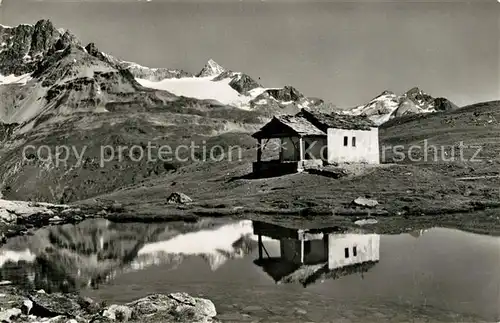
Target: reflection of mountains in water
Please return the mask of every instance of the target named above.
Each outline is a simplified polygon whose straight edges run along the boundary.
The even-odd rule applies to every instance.
[[[167,240],[159,241],[146,244],[139,250],[135,259],[124,267],[120,269],[121,272],[139,270],[146,268],[153,265],[170,265],[173,270],[179,265],[188,257],[196,256],[205,260],[214,272],[230,259],[241,258],[251,253],[257,246],[256,238],[252,233],[253,229],[251,221],[245,220],[226,224],[214,229],[206,229],[179,235]],[[118,274],[113,271],[112,275]]]
[[[206,261],[211,270],[215,271],[231,259],[241,258],[259,248],[259,259],[254,262],[277,283],[300,283],[306,286],[315,282],[367,271],[379,261],[380,235],[340,234],[327,228],[312,230],[287,228],[263,222],[206,219],[196,223],[184,223],[174,222],[165,224],[123,223],[113,223],[106,220],[89,220],[76,225],[53,226],[39,230],[32,236],[19,237],[12,239],[0,249],[0,280],[9,280],[26,289],[42,288],[48,292],[61,291],[70,292],[85,287],[97,287],[100,283],[108,282],[121,273],[142,270],[153,265],[162,265],[165,270],[176,268],[190,257],[198,257]],[[279,246],[279,256],[270,256],[265,244]]]
[[[186,257],[198,256],[206,260],[212,270],[216,270],[229,259],[240,257],[251,252],[257,243],[252,239],[252,221],[205,220],[195,223],[170,223],[166,224],[114,223],[104,220],[89,220],[76,225],[55,226],[39,230],[32,236],[14,238],[0,249],[0,280],[7,279],[24,288],[42,288],[49,292],[58,291],[73,291],[85,286],[97,286],[100,282],[111,280],[116,273],[124,271],[139,270],[152,265],[169,264],[176,268]]]

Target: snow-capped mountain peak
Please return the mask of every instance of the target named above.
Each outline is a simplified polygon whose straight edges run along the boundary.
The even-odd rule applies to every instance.
[[[367,116],[374,122],[379,125],[384,123],[393,118],[413,114],[428,113],[456,108],[456,105],[445,99],[441,98],[436,99],[426,93],[417,87],[414,87],[401,95],[398,95],[391,91],[385,90],[366,104],[342,112],[351,115],[363,115]]]
[[[409,90],[405,93],[402,96],[409,99],[422,108],[422,109],[432,111],[434,108],[434,98],[423,91],[419,88],[417,87],[413,87],[413,88]]]
[[[199,73],[197,76],[200,77],[214,77],[226,71],[226,69],[217,63],[212,59],[210,59],[207,63]]]
[[[345,114],[354,115],[364,115],[369,116],[371,120],[378,124],[381,124],[389,120],[392,113],[398,108],[400,101],[400,97],[393,92],[388,90],[385,90],[379,95],[374,98],[366,104],[358,106],[351,110],[344,111]]]
[[[70,115],[75,112],[109,112],[106,107],[127,104],[134,106],[138,104],[155,105],[180,97],[186,97],[201,101],[205,104],[228,106],[255,111],[266,117],[279,114],[295,114],[302,108],[311,108],[321,104],[322,100],[310,99],[291,86],[279,87],[265,87],[246,73],[227,70],[211,58],[197,75],[179,69],[163,68],[151,68],[117,58],[101,51],[92,43],[84,47],[78,39],[68,31],[54,26],[49,20],[41,20],[33,25],[22,25],[15,27],[0,27],[0,92],[5,98],[0,104],[0,122],[23,123],[34,120],[42,114],[61,115]]]

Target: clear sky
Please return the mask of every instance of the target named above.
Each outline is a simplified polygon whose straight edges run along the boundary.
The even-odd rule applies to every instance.
[[[267,87],[293,85],[306,95],[323,98],[341,107],[349,107],[364,103],[386,89],[401,93],[416,85],[433,96],[444,96],[461,105],[482,101],[500,99],[500,3],[493,0],[422,2],[409,1],[381,2],[370,1],[258,0],[176,0],[129,1],[65,0],[3,0],[0,10],[0,23],[6,25],[34,22],[42,18],[49,18],[59,27],[68,28],[85,43],[94,41],[101,50],[120,58],[153,67],[181,68],[191,72],[198,72],[210,57],[230,70],[246,72]]]

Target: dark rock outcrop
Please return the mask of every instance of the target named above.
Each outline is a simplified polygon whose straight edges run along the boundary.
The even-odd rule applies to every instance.
[[[259,87],[261,87],[261,85],[254,80],[249,76],[245,74],[241,74],[237,76],[233,78],[233,79],[229,84],[232,88],[241,94],[245,94],[249,91]]]
[[[5,45],[0,50],[0,74],[7,75],[20,75],[32,72],[36,69],[37,65],[46,55],[55,51],[63,49],[72,44],[78,44],[77,38],[67,31],[63,32],[56,29],[50,20],[40,20],[34,25],[22,25],[15,27],[0,27],[0,43]]]
[[[419,106],[424,109],[432,107],[434,100],[434,98],[423,91],[417,87],[414,87],[406,92],[403,96],[409,99]]]
[[[29,49],[28,55],[34,58],[38,55],[41,57],[49,51],[58,41],[62,36],[60,32],[56,30],[54,26],[50,20],[40,20],[35,24],[33,32],[31,36],[30,51]]]
[[[436,111],[448,111],[458,109],[458,106],[456,105],[452,102],[445,98],[441,97],[434,99],[434,106]]]
[[[275,99],[279,101],[283,101],[285,102],[292,101],[296,101],[304,97],[298,90],[291,86],[285,86],[285,87],[278,89],[269,89],[264,92],[266,93]]]
[[[67,29],[64,33],[58,40],[54,46],[54,50],[59,51],[57,50],[62,50],[68,47],[69,46],[74,45],[81,46],[81,44],[74,34],[73,34],[69,31]]]
[[[91,55],[95,57],[98,57],[101,53],[96,46],[95,43],[89,43],[86,47],[85,45],[85,49],[89,55]]]
[[[230,71],[225,71],[214,78],[213,81],[219,81],[230,78],[229,86],[230,86],[239,93],[245,95],[251,90],[262,86],[248,75],[243,73],[238,73]]]

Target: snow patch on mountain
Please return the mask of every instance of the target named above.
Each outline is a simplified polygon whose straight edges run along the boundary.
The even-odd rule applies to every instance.
[[[2,113],[2,107],[0,104],[0,121],[8,123],[21,123],[27,120],[30,120],[38,115],[44,110],[45,106],[39,102],[44,102],[44,99],[47,93],[47,89],[43,88],[40,84],[36,84],[36,85],[25,92],[25,97],[21,100],[16,103],[15,109],[9,112],[9,106],[6,107],[7,109],[6,113]],[[29,126],[26,130],[30,130]]]
[[[17,76],[13,74],[6,76],[0,74],[0,85],[13,84],[17,84],[24,85],[32,79],[31,74],[32,73],[28,73],[21,75]]]
[[[164,79],[158,82],[142,79],[136,79],[142,86],[155,89],[168,91],[176,95],[194,98],[202,100],[210,99],[218,101],[223,104],[230,105],[248,110],[250,101],[265,91],[265,88],[257,88],[249,91],[249,95],[242,95],[232,88],[229,84],[232,80],[231,78],[224,79],[219,81],[213,81],[213,77],[186,77],[184,78],[178,78]]]

